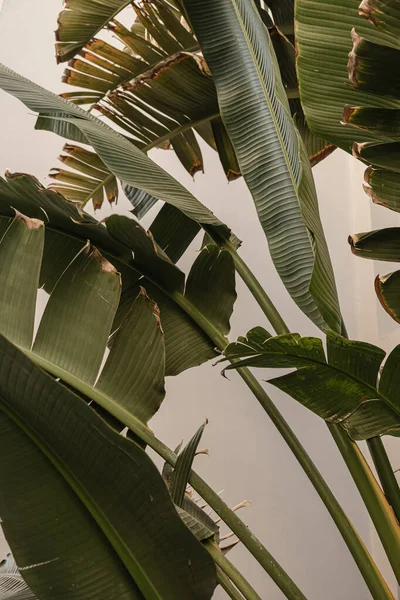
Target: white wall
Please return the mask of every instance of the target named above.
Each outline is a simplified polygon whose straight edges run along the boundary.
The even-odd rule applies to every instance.
[[[366,600],[369,595],[345,546],[318,497],[282,440],[256,401],[234,373],[228,382],[220,376],[220,368],[208,364],[167,381],[167,397],[152,426],[158,436],[173,447],[183,437],[186,441],[207,415],[209,422],[203,443],[211,449],[210,456],[197,458],[197,469],[216,490],[224,489],[224,498],[231,506],[247,498],[254,505],[242,512],[242,516],[291,575],[309,598]],[[382,219],[380,209],[371,216],[368,197],[361,192],[362,168],[343,153],[337,152],[315,169],[322,214],[336,272],[344,315],[350,336],[374,342],[382,336],[387,347],[394,346],[395,324],[376,305],[372,282],[375,264],[352,257],[347,242],[348,233],[370,229],[372,219]],[[197,174],[194,184],[170,152],[154,151],[153,157],[186,185],[223,220],[227,222],[243,241],[242,254],[265,286],[293,331],[311,335],[319,333],[293,304],[274,271],[268,253],[267,244],[258,224],[251,198],[241,180],[227,185],[213,151],[205,149],[206,175]],[[4,0],[0,21],[0,61],[55,92],[63,89],[59,82],[63,70],[54,63],[53,34],[62,0]],[[289,398],[269,387],[274,399],[318,465],[367,543],[380,555],[379,545],[373,537],[366,512],[323,423]],[[1,93],[0,127],[2,143],[0,147],[0,170],[23,171],[34,174],[47,184],[46,174],[55,163],[63,141],[51,134],[32,130],[36,118],[14,99]],[[255,585],[263,599],[280,600],[283,596],[272,582],[257,566],[245,549],[239,546],[230,556]],[[232,339],[256,325],[268,325],[243,286],[238,282],[239,298],[232,324]],[[115,211],[122,212],[129,207],[122,202]],[[183,261],[183,267],[193,260],[195,248],[190,259]],[[397,445],[397,460],[400,468],[400,457]],[[224,594],[218,591],[216,597],[223,598]],[[393,224],[393,212],[388,221]]]

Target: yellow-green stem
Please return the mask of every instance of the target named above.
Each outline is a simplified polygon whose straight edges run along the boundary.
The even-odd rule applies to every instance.
[[[241,368],[237,371],[259,402],[274,424],[293,453],[328,510],[354,559],[369,589],[374,600],[393,600],[393,597],[371,556],[344,511],[303,446],[291,428],[259,382],[247,368]],[[202,313],[180,294],[169,294],[213,341],[222,352],[228,343],[227,339],[206,319]]]
[[[207,540],[204,545],[216,563],[235,585],[246,600],[262,600],[261,598],[254,589],[238,570],[222,553],[218,546],[214,542]]]
[[[395,475],[381,437],[375,437],[367,440],[367,443],[384,492],[387,499],[394,511],[398,522],[400,523],[400,489]]]
[[[327,424],[357,487],[376,529],[398,582],[400,586],[400,528],[393,511],[386,499],[357,444],[351,440],[343,428],[339,425]]]
[[[230,579],[225,574],[218,565],[216,569],[217,575],[217,581],[221,586],[229,597],[233,600],[243,600],[244,597],[237,589],[232,583]]]

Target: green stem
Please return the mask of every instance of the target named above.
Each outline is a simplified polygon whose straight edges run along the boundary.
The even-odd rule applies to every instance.
[[[343,428],[339,425],[327,424],[358,489],[377,531],[390,563],[400,585],[400,528],[396,520],[393,510],[389,505],[380,487],[372,473],[366,461],[357,444],[351,440]]]
[[[231,581],[225,574],[218,565],[216,569],[217,575],[217,581],[232,600],[243,600],[243,596],[232,583]]]
[[[214,542],[207,540],[204,545],[218,566],[229,578],[243,595],[246,600],[261,600],[261,598],[254,589],[238,570],[222,553],[218,546]]]
[[[289,333],[289,329],[269,297],[255,276],[240,256],[232,244],[229,242],[224,244],[224,248],[230,253],[234,263],[235,268],[238,273],[259,305],[262,310],[276,332],[279,334]]]
[[[239,517],[201,477],[192,471],[189,478],[191,485],[240,540],[277,585],[289,600],[307,600],[289,576],[269,552],[262,543]],[[137,418],[112,399],[73,375],[47,360],[28,350],[20,348],[33,362],[103,408],[134,433],[147,444],[160,456],[172,466],[176,465],[177,458],[176,454],[155,436],[152,431]]]
[[[368,446],[385,495],[388,501],[392,507],[399,523],[400,523],[400,489],[381,437],[375,437],[368,440],[367,441]]]
[[[368,551],[348,518],[310,457],[285,419],[256,378],[247,368],[241,368],[236,370],[255,396],[278,430],[298,461],[326,507],[342,536],[360,571],[372,595],[375,600],[393,600],[393,597]],[[204,330],[222,352],[229,341],[185,298],[181,294],[169,294],[197,324]]]

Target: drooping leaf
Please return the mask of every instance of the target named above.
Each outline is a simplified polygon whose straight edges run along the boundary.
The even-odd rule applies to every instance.
[[[30,348],[32,343],[34,327],[36,300],[44,243],[44,223],[38,219],[30,219],[18,212],[1,240],[0,247],[0,330],[11,342],[26,348]]]
[[[208,555],[194,539],[178,517],[160,475],[143,450],[116,433],[103,422],[88,405],[66,388],[44,373],[5,338],[0,338],[0,393],[3,458],[0,476],[10,476],[0,498],[3,526],[17,562],[33,592],[43,599],[64,598],[110,598],[171,598],[183,597],[210,598],[215,584],[214,566]],[[25,511],[26,527],[21,527],[21,512],[15,499],[21,492],[21,484],[32,499],[31,509],[37,510],[39,497],[47,503],[48,496],[62,491],[66,501],[53,502],[52,510],[45,514],[47,525],[43,530],[31,519],[37,513]],[[119,570],[130,574],[142,594],[137,594],[133,585],[116,571],[113,581],[105,576],[116,562]],[[77,552],[87,552],[89,543],[98,560],[76,561]],[[82,532],[76,529],[77,522],[67,520],[82,512],[88,525]],[[53,530],[58,519],[63,534],[55,541]],[[18,455],[18,477],[12,477],[11,466],[16,460],[14,453]],[[69,551],[69,563],[60,555],[63,543]],[[171,568],[180,573],[180,578],[170,578]],[[114,560],[105,560],[104,551],[114,556]],[[65,494],[65,483],[69,486],[70,493]],[[86,538],[76,543],[84,533]],[[39,474],[43,485],[38,486]],[[28,454],[27,446],[35,452]],[[91,529],[97,533],[87,536]],[[49,484],[56,481],[56,488]],[[15,443],[21,439],[27,443]],[[72,513],[64,513],[71,507]]]
[[[119,302],[121,290],[121,277],[114,267],[98,251],[87,246],[75,259],[60,278],[51,294],[40,323],[33,347],[33,352],[50,362],[57,364],[61,368],[94,386],[103,358],[105,349]],[[87,318],[90,311],[90,322]]]
[[[58,20],[58,28],[56,32],[56,53],[58,62],[63,62],[72,57],[96,34],[117,14],[124,8],[130,4],[130,0],[87,0],[70,0],[65,4],[65,8],[60,14]]]
[[[391,227],[385,229],[355,234],[349,237],[349,243],[353,254],[360,257],[374,260],[400,262],[400,227]]]
[[[305,148],[291,118],[285,91],[282,83],[271,40],[253,4],[242,0],[214,2],[210,0],[186,0],[185,5],[209,67],[213,75],[218,93],[221,115],[235,149],[241,170],[255,202],[260,221],[268,239],[271,254],[278,272],[292,297],[301,309],[322,329],[330,328],[341,332],[342,324],[332,269],[319,216],[315,189]],[[221,30],[230,34],[221,36]]]
[[[383,143],[379,144],[373,143],[355,143],[353,146],[353,155],[374,166],[383,168],[384,169],[395,172],[400,173],[400,168],[399,164],[400,156],[400,142],[396,143]]]
[[[158,308],[146,295],[142,289],[124,320],[113,341],[108,358],[96,384],[96,388],[102,393],[114,398],[116,402],[145,423],[157,412],[165,395],[164,381],[165,363],[165,353],[164,338]]]
[[[206,318],[214,326],[228,333],[230,327],[229,322],[236,296],[235,287],[235,274],[233,262],[227,251],[222,251],[215,245],[207,245],[201,252],[194,263],[187,279],[185,293],[181,297],[176,296],[177,288],[170,298],[163,290],[163,286],[157,287],[153,284],[161,280],[160,276],[161,270],[156,261],[154,271],[156,278],[149,276],[150,281],[145,280],[140,282],[146,289],[150,297],[154,299],[159,306],[166,347],[166,375],[176,375],[187,369],[200,364],[216,356],[215,345],[190,317],[184,308],[188,302]],[[122,301],[117,315],[118,323],[122,320],[131,300],[138,293],[137,285],[126,291],[126,302]],[[134,235],[121,237],[120,231],[110,232],[119,241],[134,249]],[[114,223],[127,218],[123,217],[112,217]]]
[[[216,355],[213,342],[188,315],[178,302],[184,299],[175,286],[183,287],[183,275],[165,255],[171,254],[173,260],[178,259],[199,230],[199,226],[172,206],[166,204],[154,221],[154,235],[161,245],[161,255],[158,254],[157,247],[139,224],[130,220],[130,244],[141,242],[142,252],[138,255],[145,261],[142,267],[132,255],[132,250],[119,243],[110,234],[105,226],[86,213],[80,214],[75,207],[66,201],[59,195],[44,188],[32,177],[20,174],[0,181],[0,229],[6,231],[15,212],[12,207],[31,215],[46,219],[44,252],[41,273],[41,284],[50,293],[65,270],[89,240],[122,274],[122,297],[112,329],[113,333],[120,326],[138,294],[140,285],[145,287],[150,297],[156,301],[163,314],[163,327],[165,334],[167,374],[176,374],[187,368],[201,364]],[[137,283],[143,273],[147,275],[150,269],[154,278],[153,284],[145,280]],[[172,298],[164,293],[165,286],[174,291]],[[183,226],[186,234],[180,238],[179,231]],[[170,272],[175,276],[170,280],[165,276]],[[227,290],[227,297],[232,298],[232,290]],[[149,252],[147,259],[143,248]],[[223,280],[227,280],[226,275],[221,274]],[[232,310],[227,303],[227,310]]]
[[[191,302],[218,330],[225,334],[230,332],[230,318],[237,295],[235,289],[235,271],[231,255],[214,244],[209,244],[204,247],[194,263],[187,279],[185,293],[185,298]]]
[[[79,132],[92,145],[99,156],[113,174],[126,183],[139,188],[160,199],[177,207],[189,217],[205,225],[209,225],[218,228],[224,236],[228,235],[228,230],[220,221],[185,188],[125,138],[86,111],[77,106],[29,81],[6,67],[2,66],[0,70],[0,88],[17,97],[32,110],[46,116],[45,120],[53,118],[67,123],[74,130]]]
[[[320,339],[314,338],[302,338],[297,334],[274,337],[258,328],[254,331],[249,332],[248,336],[227,347],[225,354],[227,358],[243,359],[228,366],[225,370],[234,369],[244,366],[267,368],[296,368],[295,371],[281,377],[267,380],[273,385],[284,391],[328,422],[341,424],[354,439],[366,439],[373,436],[391,433],[398,434],[400,427],[400,402],[397,387],[396,360],[399,353],[398,346],[389,356],[379,381],[378,376],[381,364],[385,356],[385,352],[376,346],[362,342],[348,340],[332,332],[327,333],[327,359]]]
[[[183,508],[183,502],[185,495],[190,473],[199,443],[203,434],[207,422],[205,422],[196,432],[191,439],[179,454],[175,467],[172,474],[170,484],[169,486],[172,499],[177,506]]]
[[[115,177],[98,157],[96,154],[78,146],[66,144],[59,159],[65,166],[69,167],[74,170],[54,169],[50,172],[49,176],[57,181],[49,185],[49,189],[53,190],[61,194],[66,198],[83,208],[91,200],[95,210],[102,207],[105,197],[110,204],[118,202],[118,185]]]
[[[400,109],[377,108],[360,106],[352,106],[346,105],[344,109],[343,118],[344,122],[362,131],[353,134],[361,136],[364,130],[376,136],[376,141],[396,141],[400,139]]]
[[[397,212],[400,212],[400,174],[395,172],[370,167],[366,170],[364,178],[366,183],[364,189],[374,203],[381,205]]]
[[[133,207],[132,212],[139,220],[146,215],[149,210],[156,204],[158,200],[149,194],[143,191],[128,185],[123,185],[123,189],[124,193],[127,198],[131,203]]]

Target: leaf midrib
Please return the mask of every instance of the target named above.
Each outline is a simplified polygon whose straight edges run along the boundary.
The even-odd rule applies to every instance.
[[[264,84],[264,81],[250,42],[245,25],[241,16],[236,0],[231,0],[235,12],[249,51],[253,64],[258,76],[263,93],[265,97],[274,126],[287,167],[288,173],[290,177],[293,188],[300,207],[300,202],[298,192],[298,187],[294,177],[287,152],[281,136],[270,99]],[[282,107],[282,108],[286,114],[285,108],[277,96],[277,101]],[[268,32],[266,32],[268,43],[271,47],[270,37]],[[300,181],[302,177],[302,168],[301,166],[300,177]],[[254,9],[253,1],[251,0],[250,1]],[[273,76],[275,82],[275,72]]]
[[[387,404],[396,414],[400,416],[400,412],[393,402],[384,394],[382,394],[378,387],[375,387],[359,379],[345,371],[331,364],[327,361],[324,362],[290,353],[289,351],[284,353],[275,353],[279,356],[288,356],[301,359],[310,362],[310,366],[318,365],[319,366],[327,367],[340,374],[345,376],[358,384],[362,384],[367,389],[373,392],[375,399],[381,400]],[[308,369],[309,366],[303,366],[301,367],[295,367],[298,372],[302,369]],[[265,355],[265,353],[255,353],[254,358]],[[353,414],[362,405],[361,404],[350,414]],[[253,357],[247,357],[243,360],[249,360]],[[238,365],[234,365],[234,368],[239,368],[240,364]],[[281,368],[279,367],[270,367],[273,368]]]
[[[78,479],[58,456],[39,435],[32,430],[8,405],[5,405],[0,396],[0,410],[3,410],[14,422],[34,443],[46,457],[47,457],[77,496],[93,518],[104,534],[125,566],[132,578],[146,598],[162,600],[162,598],[154,587],[150,580],[128,548],[126,544],[91,496],[80,483]],[[33,353],[28,353],[24,348],[19,348],[30,358]]]

